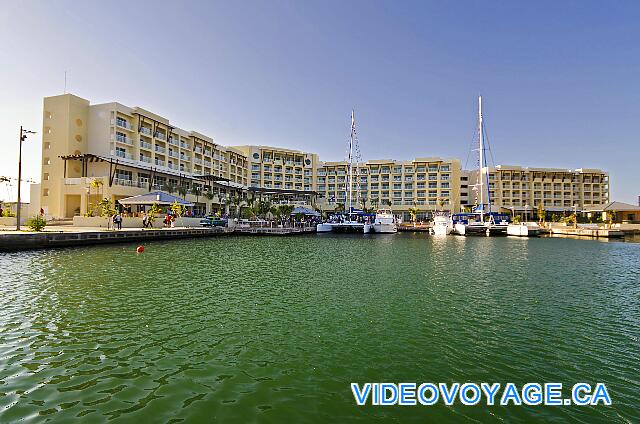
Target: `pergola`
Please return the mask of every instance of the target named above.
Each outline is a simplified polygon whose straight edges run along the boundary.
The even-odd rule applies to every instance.
[[[119,203],[126,206],[137,205],[150,206],[154,204],[161,206],[168,206],[176,203],[182,206],[191,207],[195,205],[179,197],[160,191],[156,191],[149,193],[125,198],[118,200]]]

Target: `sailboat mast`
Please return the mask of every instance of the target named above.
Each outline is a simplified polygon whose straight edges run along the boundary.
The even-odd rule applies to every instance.
[[[349,172],[348,203],[348,213],[351,213],[352,201],[353,177],[353,168],[352,164],[353,160],[353,148],[355,127],[355,123],[354,110],[352,110],[351,119],[351,130],[349,150]]]
[[[484,155],[484,143],[482,125],[483,127],[482,118],[482,98],[480,95],[478,98],[478,124],[479,146],[479,187],[480,191],[481,221],[484,221]]]

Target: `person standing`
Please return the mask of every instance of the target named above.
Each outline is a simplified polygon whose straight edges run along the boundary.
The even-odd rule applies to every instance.
[[[121,230],[122,226],[122,216],[118,211],[114,217],[114,222],[116,225],[118,230]]]

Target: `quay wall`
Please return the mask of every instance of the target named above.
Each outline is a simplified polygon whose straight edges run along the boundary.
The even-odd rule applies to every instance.
[[[43,232],[37,233],[18,233],[0,234],[0,251],[8,251],[77,246],[82,246],[98,244],[152,241],[187,238],[218,236],[232,234],[229,230],[222,228],[174,228],[158,230],[149,229],[114,231]]]

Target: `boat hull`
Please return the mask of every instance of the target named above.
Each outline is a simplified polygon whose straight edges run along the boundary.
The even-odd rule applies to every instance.
[[[539,236],[540,232],[540,227],[536,226],[532,226],[521,224],[510,224],[507,228],[507,235],[513,236],[526,237],[534,237]]]
[[[388,234],[392,234],[397,233],[397,227],[395,223],[391,224],[379,223],[375,223],[370,226],[370,232],[375,233]]]

